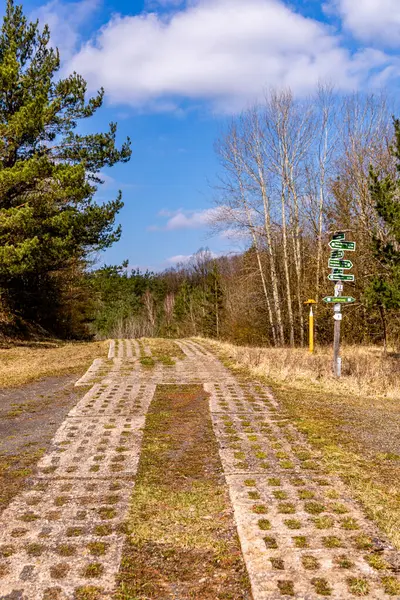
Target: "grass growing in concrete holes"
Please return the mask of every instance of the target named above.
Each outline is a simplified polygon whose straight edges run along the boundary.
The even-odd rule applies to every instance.
[[[245,376],[256,377],[269,385],[280,403],[314,447],[322,451],[325,467],[342,477],[355,497],[362,503],[368,516],[373,519],[396,547],[400,550],[400,453],[396,426],[400,416],[400,381],[398,363],[400,359],[393,357],[383,359],[376,348],[346,348],[346,362],[353,361],[355,372],[364,374],[361,378],[346,374],[339,384],[330,376],[330,349],[320,351],[313,357],[305,350],[254,349],[207,341],[207,345],[219,354],[226,366]],[[314,518],[322,527],[325,517]],[[324,367],[317,378],[318,365]]]
[[[236,599],[250,600],[251,596],[249,583],[241,553],[227,493],[221,474],[222,470],[208,408],[207,396],[201,386],[179,386],[163,385],[158,387],[146,420],[142,450],[128,524],[130,534],[124,550],[119,577],[119,585],[115,598],[119,600],[138,600],[171,596],[195,600]]]

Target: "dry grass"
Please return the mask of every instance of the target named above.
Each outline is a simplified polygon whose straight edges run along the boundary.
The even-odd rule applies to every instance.
[[[148,345],[153,355],[157,358],[163,358],[167,357],[172,360],[173,358],[183,359],[185,356],[183,352],[176,342],[170,339],[158,338],[143,338],[143,342]]]
[[[258,377],[262,376],[281,383],[289,383],[298,389],[311,388],[316,390],[349,393],[359,396],[377,396],[400,401],[400,358],[390,354],[385,358],[379,348],[375,347],[349,346],[342,347],[342,372],[343,376],[340,381],[334,378],[332,372],[332,348],[319,348],[313,356],[307,349],[241,347],[232,344],[207,340],[212,347],[223,352],[235,364],[250,369],[251,373]]]
[[[83,373],[90,365],[94,358],[107,356],[108,342],[74,343],[63,344],[59,343],[38,343],[27,345],[20,345],[5,349],[0,348],[0,387],[14,387],[49,376],[57,376],[72,373]]]
[[[396,547],[400,549],[400,445],[398,433],[400,418],[399,359],[394,357],[383,359],[378,349],[370,348],[348,347],[343,350],[346,376],[339,382],[333,378],[330,371],[330,350],[321,350],[313,357],[305,350],[245,348],[207,340],[206,345],[220,356],[227,367],[248,377],[253,377],[267,384],[300,430],[305,434],[312,445],[323,452],[324,462],[329,471],[337,474],[346,482],[354,496],[362,503],[368,516],[373,519]]]
[[[227,490],[223,483],[217,444],[213,431],[208,405],[208,398],[201,386],[159,385],[147,416],[139,467],[133,493],[129,522],[130,535],[124,550],[119,577],[119,588],[114,600],[147,600],[154,598],[178,597],[190,600],[230,600],[250,600],[249,584],[230,508]]]

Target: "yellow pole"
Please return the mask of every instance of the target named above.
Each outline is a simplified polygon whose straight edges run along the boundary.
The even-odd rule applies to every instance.
[[[310,299],[303,303],[310,305],[309,318],[309,349],[310,353],[314,353],[314,320],[313,305],[317,303],[314,299]]]
[[[312,304],[310,304],[309,323],[309,349],[310,353],[314,353],[314,320],[313,309]]]

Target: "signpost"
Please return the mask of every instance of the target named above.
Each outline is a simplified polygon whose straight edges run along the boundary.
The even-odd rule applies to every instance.
[[[331,253],[330,258],[333,259],[343,259],[344,257],[344,250],[332,250]]]
[[[343,232],[337,232],[332,235],[333,240],[345,240],[345,233]]]
[[[355,278],[353,274],[347,274],[335,273],[334,272],[328,275],[328,279],[332,281],[349,281],[354,282]]]
[[[352,296],[343,296],[343,282],[354,282],[355,278],[353,274],[345,274],[344,271],[353,268],[353,263],[349,260],[344,260],[344,251],[350,251],[354,252],[356,249],[356,242],[346,241],[344,232],[334,232],[332,239],[329,243],[331,250],[331,255],[327,265],[333,270],[328,276],[328,279],[335,282],[334,296],[327,296],[322,300],[326,303],[330,303],[334,304],[334,345],[333,370],[336,377],[341,377],[340,338],[340,326],[342,319],[341,306],[344,304],[350,304],[356,301]]]
[[[351,303],[355,302],[355,298],[354,298],[350,296],[341,296],[335,297],[329,296],[322,299],[326,303],[339,303],[344,304]]]
[[[355,251],[356,247],[356,242],[331,240],[329,243],[330,248],[334,250],[353,251]]]
[[[331,268],[350,269],[353,267],[353,263],[349,260],[335,259],[330,258],[328,264],[329,267]]]

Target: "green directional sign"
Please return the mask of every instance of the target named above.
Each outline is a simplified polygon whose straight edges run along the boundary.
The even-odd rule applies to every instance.
[[[329,259],[328,266],[331,268],[350,269],[353,267],[353,263],[350,260],[332,259],[333,258]]]
[[[344,275],[344,270],[339,268],[333,268],[332,271],[333,274],[342,275]]]
[[[339,250],[355,251],[356,247],[356,242],[346,241],[335,240],[331,240],[329,243],[330,248],[334,250],[336,249]]]
[[[355,279],[354,275],[350,274],[335,274],[333,273],[328,275],[328,279],[332,281],[352,281],[352,283]]]
[[[333,303],[344,304],[351,303],[355,302],[355,298],[351,297],[343,296],[331,297],[333,296],[329,296],[324,298],[323,297],[323,301],[327,303]]]
[[[332,250],[330,256],[331,259],[340,259],[344,258],[344,251],[342,250]]]
[[[343,232],[335,232],[337,233],[333,234],[333,240],[344,240],[345,238],[345,233]]]

